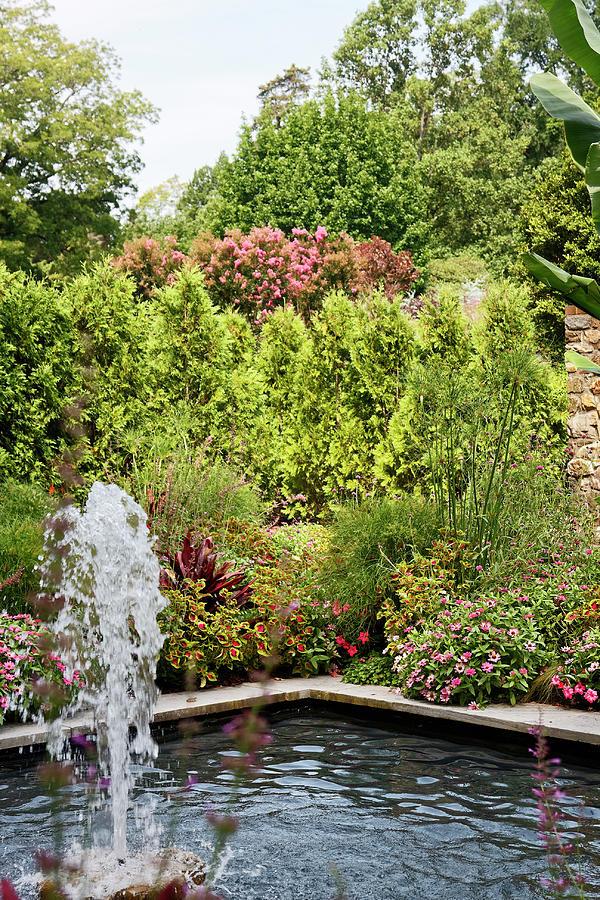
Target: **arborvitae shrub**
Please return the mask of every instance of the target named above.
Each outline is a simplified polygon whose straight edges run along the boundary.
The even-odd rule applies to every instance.
[[[77,379],[72,360],[75,341],[72,320],[58,292],[44,282],[37,282],[22,273],[11,273],[0,264],[0,479],[19,478],[36,481],[46,486],[52,483],[53,461],[62,454],[68,442],[63,426],[64,412],[76,388]]]

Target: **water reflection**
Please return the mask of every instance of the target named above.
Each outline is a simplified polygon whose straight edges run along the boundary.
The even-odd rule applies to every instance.
[[[237,812],[242,823],[218,886],[223,896],[246,900],[328,900],[337,894],[332,869],[339,871],[348,900],[526,900],[545,896],[537,881],[545,872],[545,862],[536,831],[537,817],[528,762],[491,750],[352,724],[345,734],[341,723],[307,715],[279,721],[274,728],[274,742],[263,754],[261,771],[243,787]],[[199,780],[183,797],[177,816],[176,844],[202,855],[208,853],[211,835],[201,814],[208,803],[217,808],[224,804],[231,786],[231,774],[220,770],[220,761],[230,744],[218,729],[206,729],[186,744],[178,741],[163,746],[155,770],[144,769],[138,789],[139,800],[156,803],[158,819],[166,830],[172,824],[172,788],[191,770]],[[49,805],[40,790],[32,769],[0,775],[0,873],[10,877],[31,871],[30,854],[38,845],[51,845]],[[587,896],[600,897],[600,815],[600,786],[596,771],[570,768],[563,771],[563,780],[570,793],[586,797],[586,822],[577,822],[578,801],[567,803],[564,829],[579,836],[584,853],[584,873],[593,884]],[[70,839],[81,833],[86,804],[81,791],[73,788],[65,799],[63,814]]]

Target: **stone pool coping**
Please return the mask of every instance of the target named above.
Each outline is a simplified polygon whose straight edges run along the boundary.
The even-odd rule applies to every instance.
[[[525,703],[514,706],[494,704],[483,710],[469,710],[463,707],[446,706],[408,699],[394,693],[388,687],[346,684],[331,676],[318,676],[310,678],[275,679],[269,683],[269,702],[278,704],[312,700],[406,714],[440,722],[496,729],[506,732],[527,733],[529,727],[542,723],[548,736],[552,738],[589,745],[600,745],[600,712],[571,710],[545,704]],[[231,712],[251,706],[263,693],[260,685],[248,682],[240,685],[161,695],[156,706],[153,722],[157,724],[171,722],[186,718],[199,717]],[[0,751],[45,745],[48,733],[47,726],[32,724],[0,726]],[[90,714],[82,713],[70,719],[63,729],[66,736],[92,730],[93,724]]]

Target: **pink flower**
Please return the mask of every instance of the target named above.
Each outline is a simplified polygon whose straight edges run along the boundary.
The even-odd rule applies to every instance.
[[[472,676],[476,674],[476,670],[473,668],[467,668],[465,671],[465,675],[470,676]]]
[[[595,702],[598,698],[598,692],[590,688],[586,691],[584,695],[584,699],[591,703]]]
[[[489,673],[493,671],[494,667],[493,663],[488,662],[484,662],[481,666],[482,671]]]

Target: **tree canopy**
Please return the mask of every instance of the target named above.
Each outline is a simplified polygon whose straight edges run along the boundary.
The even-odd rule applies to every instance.
[[[289,233],[297,226],[313,231],[320,226],[359,238],[377,234],[394,244],[411,249],[422,247],[425,239],[423,192],[416,178],[414,149],[403,141],[397,122],[381,110],[367,108],[359,95],[328,92],[319,98],[310,100],[289,110],[279,127],[271,120],[262,120],[256,129],[243,127],[237,150],[232,159],[222,161],[217,174],[218,190],[206,207],[206,222],[217,234],[232,226],[247,230],[256,224],[271,224]]]
[[[110,48],[92,40],[77,44],[66,41],[55,26],[46,21],[50,6],[43,0],[18,5],[10,0],[0,0],[0,256],[11,268],[74,269],[95,247],[108,243],[117,231],[115,213],[132,187],[132,177],[142,166],[136,145],[142,126],[155,118],[155,110],[138,91],[124,92],[113,84],[120,64]]]

